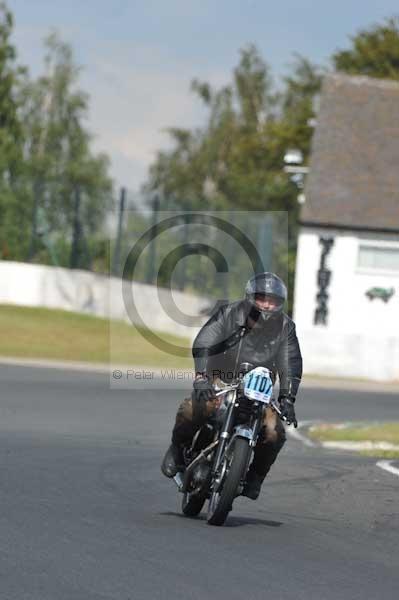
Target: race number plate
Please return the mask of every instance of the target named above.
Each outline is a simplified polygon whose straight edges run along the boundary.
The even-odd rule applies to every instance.
[[[272,396],[273,386],[269,370],[264,367],[256,367],[244,376],[244,392],[245,396],[254,400],[265,403],[269,403]]]

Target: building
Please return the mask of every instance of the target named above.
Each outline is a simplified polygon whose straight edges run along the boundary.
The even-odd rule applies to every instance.
[[[366,378],[383,381],[399,380],[399,83],[363,77],[332,75],[325,78],[320,101],[305,192],[306,200],[301,210],[294,305],[294,314],[303,352],[305,373],[330,376]]]

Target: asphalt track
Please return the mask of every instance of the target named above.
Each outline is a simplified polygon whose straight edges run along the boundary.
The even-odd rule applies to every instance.
[[[398,502],[399,478],[376,468],[374,459],[302,446],[300,442],[289,439],[257,502],[239,497],[224,528],[209,527],[203,517],[189,520],[180,515],[180,500],[173,483],[162,477],[158,466],[168,441],[175,407],[184,390],[157,392],[110,391],[105,375],[5,366],[0,367],[0,598],[4,600],[151,600],[256,599],[297,600],[393,600],[399,593],[399,509]],[[297,401],[299,419],[398,419],[398,396],[387,394],[307,389]]]

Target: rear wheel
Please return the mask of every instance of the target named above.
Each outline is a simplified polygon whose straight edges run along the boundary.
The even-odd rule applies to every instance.
[[[248,457],[250,450],[248,440],[243,438],[236,438],[232,453],[231,458],[225,457],[225,465],[226,473],[218,489],[212,493],[209,504],[207,520],[210,525],[223,525],[228,515],[232,508],[233,501],[236,496],[239,485],[245,474],[246,467],[248,463]]]

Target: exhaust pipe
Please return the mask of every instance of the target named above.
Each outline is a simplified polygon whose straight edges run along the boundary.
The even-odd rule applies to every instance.
[[[183,485],[183,474],[182,472],[178,472],[173,478],[173,479],[177,486],[179,491],[182,491]]]
[[[180,491],[186,492],[186,488],[189,478],[189,476],[194,468],[208,456],[218,444],[220,440],[216,440],[203,450],[200,453],[189,465],[186,470],[184,474],[183,484]]]

